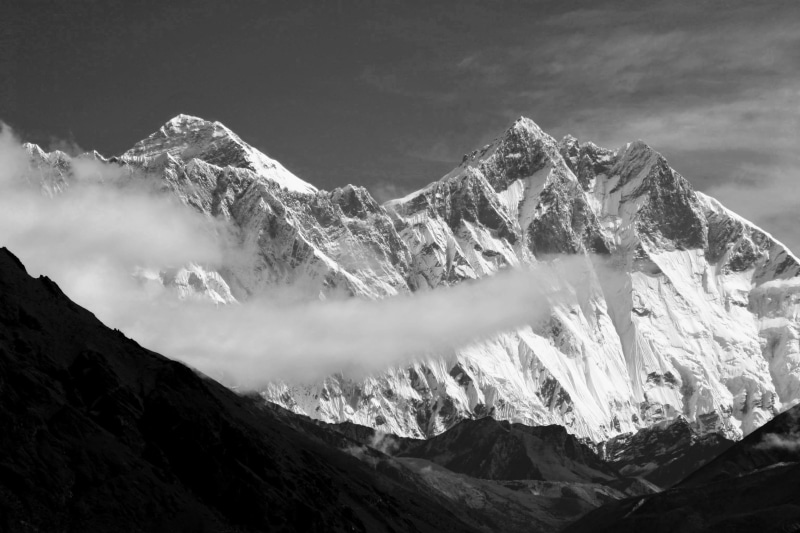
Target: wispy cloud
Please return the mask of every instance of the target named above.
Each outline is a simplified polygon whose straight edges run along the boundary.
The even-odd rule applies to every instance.
[[[767,450],[774,450],[792,453],[796,453],[800,452],[800,412],[795,408],[780,416],[786,417],[782,426],[783,431],[767,433],[763,435],[761,441],[755,447],[756,449]]]
[[[432,354],[447,353],[472,341],[545,319],[549,312],[547,294],[554,288],[552,275],[542,271],[512,271],[478,282],[466,283],[447,289],[374,301],[355,299],[306,302],[294,300],[277,302],[274,297],[253,299],[245,304],[220,309],[197,303],[184,303],[179,311],[169,311],[169,329],[157,325],[167,314],[146,309],[135,336],[169,355],[183,359],[214,375],[224,375],[234,383],[247,386],[263,384],[269,378],[311,380],[338,372],[353,376],[400,364]]]
[[[774,450],[783,450],[792,453],[800,452],[800,434],[782,435],[774,434],[770,433],[765,435],[763,440],[755,447],[759,449]]]
[[[50,141],[47,146],[49,151],[60,151],[71,156],[76,156],[86,152],[87,150],[83,149],[73,138],[67,138],[67,139],[51,136]]]
[[[390,200],[402,197],[414,191],[414,189],[410,187],[404,187],[399,183],[395,181],[381,181],[370,186],[369,191],[376,200],[380,202],[386,202]]]
[[[113,164],[72,159],[73,174],[63,192],[51,196],[42,194],[39,170],[29,167],[28,155],[5,127],[0,135],[0,245],[9,247],[35,273],[52,277],[72,299],[93,311],[102,321],[127,333],[144,345],[234,384],[247,387],[265,384],[269,379],[315,379],[337,372],[358,374],[405,362],[432,353],[445,353],[479,338],[549,317],[548,294],[564,289],[548,265],[532,271],[510,271],[481,282],[463,283],[448,289],[376,301],[357,299],[310,299],[302,286],[255,295],[243,303],[220,306],[202,298],[179,301],[177,292],[131,274],[142,266],[158,272],[194,263],[210,268],[231,267],[230,261],[241,261],[225,227],[162,195],[144,177]],[[561,276],[574,269],[579,277],[584,263],[565,260],[556,265]]]
[[[39,168],[31,167],[28,154],[14,138],[8,127],[3,127],[0,133],[0,204],[0,233],[4,244],[19,248],[30,248],[36,251],[38,266],[70,264],[72,259],[85,258],[90,261],[99,257],[112,258],[122,266],[179,265],[192,261],[220,263],[222,251],[211,238],[216,224],[187,210],[180,209],[166,197],[153,195],[153,184],[143,179],[134,179],[120,167],[88,159],[73,159],[71,185],[55,198],[43,193],[42,184],[48,181]]]

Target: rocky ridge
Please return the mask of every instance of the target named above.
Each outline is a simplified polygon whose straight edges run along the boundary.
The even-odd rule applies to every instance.
[[[616,502],[610,502],[580,519],[566,528],[566,532],[634,532],[643,530],[666,533],[671,531],[700,532],[762,531],[775,533],[797,531],[800,524],[800,407],[795,406],[775,418],[737,443],[671,488],[661,493],[635,497]]]
[[[602,444],[601,451],[604,460],[618,469],[623,476],[643,478],[657,486],[665,489],[674,485],[731,447],[734,443],[717,433],[709,433],[701,434],[698,429],[682,416],[674,420],[661,422],[633,433],[617,435]]]
[[[798,402],[798,261],[787,249],[764,232],[693,188],[662,156],[640,141],[613,151],[567,137],[558,143],[527,119],[520,119],[496,142],[465,156],[463,163],[436,183],[385,205],[411,255],[409,285],[417,291],[492,274],[503,268],[546,261],[558,254],[582,255],[586,260],[585,282],[574,284],[573,298],[555,304],[550,321],[504,335],[420,366],[367,380],[355,387],[337,380],[312,389],[269,390],[267,397],[327,419],[350,419],[370,426],[385,423],[388,431],[417,435],[435,435],[462,417],[492,416],[528,424],[562,424],[577,434],[598,440],[683,416],[702,433],[721,433],[733,439],[751,431],[782,409]],[[410,404],[416,419],[396,427],[397,407]],[[344,397],[347,403],[331,414],[330,404]],[[399,402],[393,394],[399,389],[408,395]]]

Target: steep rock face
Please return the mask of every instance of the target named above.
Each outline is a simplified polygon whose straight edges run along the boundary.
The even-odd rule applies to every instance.
[[[294,192],[313,194],[318,189],[292,174],[280,164],[245,143],[234,133],[219,122],[211,122],[187,115],[177,115],[158,130],[126,152],[124,156],[150,158],[166,154],[178,160],[185,162],[197,159],[220,168],[231,167],[250,170],[276,183],[280,186]]]
[[[558,143],[527,119],[518,120],[498,141],[466,156],[462,164],[436,183],[386,205],[411,253],[410,286],[426,289],[492,274],[502,268],[548,260],[554,253],[586,256],[584,280],[569,279],[574,295],[554,304],[552,320],[466,348],[437,361],[367,379],[356,387],[337,379],[318,400],[296,388],[267,391],[271,399],[290,398],[296,408],[386,428],[407,435],[434,435],[460,418],[487,414],[529,424],[562,423],[577,434],[598,439],[684,416],[700,433],[720,432],[734,439],[755,429],[780,409],[798,402],[797,259],[769,235],[725,209],[718,202],[696,191],[660,155],[642,142],[631,143],[615,152],[567,138]],[[337,398],[347,398],[343,409],[327,409]]]
[[[435,288],[494,274],[504,268],[556,261],[568,255],[578,267],[564,268],[563,283],[548,320],[412,364],[355,381],[338,375],[313,384],[274,383],[263,396],[295,411],[332,422],[352,421],[401,435],[415,437],[437,435],[460,420],[488,415],[530,425],[562,424],[573,433],[596,441],[682,416],[701,433],[720,432],[734,439],[755,429],[780,410],[800,401],[800,354],[798,320],[800,266],[796,258],[772,237],[692,188],[659,154],[640,141],[612,151],[568,137],[557,143],[530,120],[522,118],[493,143],[470,154],[451,173],[419,191],[380,207],[364,189],[351,186],[324,193],[286,178],[278,164],[248,146],[223,125],[180,115],[115,161],[136,177],[149,177],[189,206],[232,223],[244,245],[257,251],[255,261],[215,273],[194,264],[176,272],[142,274],[224,302],[244,298],[277,285],[306,286],[310,297],[335,291],[370,299]],[[40,153],[41,167],[54,169],[49,192],[68,185],[69,158]]]
[[[280,165],[241,141],[235,134],[221,124],[180,115],[122,156],[118,161],[136,170],[142,168],[161,176],[171,190],[187,203],[207,214],[229,221],[238,229],[245,248],[257,251],[255,261],[227,274],[246,296],[276,285],[290,284],[307,288],[309,294],[342,291],[346,294],[376,298],[406,292],[405,271],[410,258],[386,213],[364,189],[351,186],[329,192],[318,191],[290,173]]]

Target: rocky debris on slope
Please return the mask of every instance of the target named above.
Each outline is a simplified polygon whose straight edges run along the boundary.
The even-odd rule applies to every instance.
[[[304,431],[302,425],[286,422],[297,415],[266,408],[257,398],[243,397],[177,363],[140,347],[117,331],[108,330],[90,313],[74,304],[48,278],[30,279],[20,262],[5,249],[0,249],[0,419],[0,528],[4,531],[381,531],[478,531],[497,524],[478,509],[465,513],[413,472],[395,463],[369,464],[324,443],[315,432]]]
[[[796,407],[777,416],[669,490],[657,494],[609,503],[587,515],[565,530],[571,533],[612,531],[617,532],[630,532],[646,530],[656,532],[684,531],[689,532],[713,532],[758,531],[773,532],[796,531],[800,525],[800,407]]]
[[[619,469],[620,473],[628,477],[642,477],[660,488],[669,488],[728,449],[734,443],[715,433],[702,434],[685,417],[679,416],[676,420],[662,422],[636,432],[619,435],[613,437],[601,445],[604,460]]]

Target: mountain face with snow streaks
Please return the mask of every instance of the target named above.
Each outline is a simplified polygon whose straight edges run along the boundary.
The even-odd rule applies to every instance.
[[[147,175],[192,209],[231,222],[243,247],[256,251],[254,260],[219,272],[191,264],[175,272],[147,274],[163,283],[222,302],[240,301],[274,286],[303,286],[311,297],[335,293],[364,298],[382,298],[404,293],[429,290],[495,274],[502,269],[544,263],[558,265],[559,257],[572,256],[582,265],[580,275],[567,276],[547,320],[356,381],[337,374],[317,383],[273,383],[262,393],[265,398],[300,413],[331,422],[351,421],[405,436],[433,436],[462,420],[488,415],[530,425],[561,424],[574,434],[598,441],[665,421],[684,417],[697,431],[737,438],[756,429],[777,412],[800,401],[800,276],[798,260],[771,236],[691,187],[658,153],[639,140],[614,151],[568,137],[558,142],[528,119],[521,119],[493,143],[464,156],[462,163],[443,178],[408,196],[379,205],[364,187],[347,186],[325,193],[306,183],[218,123],[181,115],[119,157],[109,159],[136,176]],[[33,159],[47,171],[51,191],[68,185],[70,158],[29,147]]]
[[[551,323],[512,335],[510,357],[528,347],[535,356],[548,352],[527,339],[544,340],[560,354],[543,365],[566,394],[549,407],[548,419],[525,419],[531,411],[500,414],[529,423],[560,422],[587,436],[623,431],[684,415],[705,431],[720,431],[732,437],[754,430],[780,408],[797,402],[797,300],[794,294],[798,271],[797,259],[767,234],[723,208],[717,201],[694,191],[689,183],[670,168],[664,158],[640,141],[613,152],[567,138],[557,143],[528,119],[521,119],[498,141],[465,157],[462,165],[436,183],[387,206],[411,226],[401,234],[415,256],[424,255],[429,268],[417,275],[436,284],[449,283],[452,276],[478,277],[492,271],[485,252],[507,265],[544,260],[553,254],[583,254],[592,268],[584,287],[576,287],[576,301],[555,306]],[[492,201],[484,201],[483,219],[500,219],[504,214],[513,219],[511,239],[501,234],[497,225],[476,224],[474,211],[441,210],[429,197],[447,205],[446,185],[474,183],[486,180],[505,207],[492,217]],[[782,296],[767,303],[761,293],[779,285]],[[580,359],[581,363],[558,376],[558,365]],[[531,378],[537,391],[547,390]],[[561,413],[552,408],[561,401]],[[578,417],[574,405],[582,404]],[[500,374],[493,381],[504,382]]]
[[[189,268],[202,283],[182,287],[187,294],[196,293],[227,302],[245,298],[277,285],[303,285],[312,296],[336,290],[348,295],[376,298],[408,291],[404,275],[409,258],[392,222],[364,188],[349,186],[328,192],[319,190],[296,177],[281,165],[249,146],[223,125],[180,114],[122,156],[105,159],[93,153],[84,155],[117,164],[131,178],[155,183],[187,205],[205,214],[231,223],[243,248],[253,251],[254,261],[232,266],[225,273],[210,273],[195,265]],[[42,176],[48,190],[56,192],[69,184],[70,159],[62,153],[45,154],[35,146],[28,145],[35,167],[48,169]],[[185,268],[176,273],[153,273],[167,284],[186,277]],[[222,294],[203,283],[208,276],[223,282]]]

